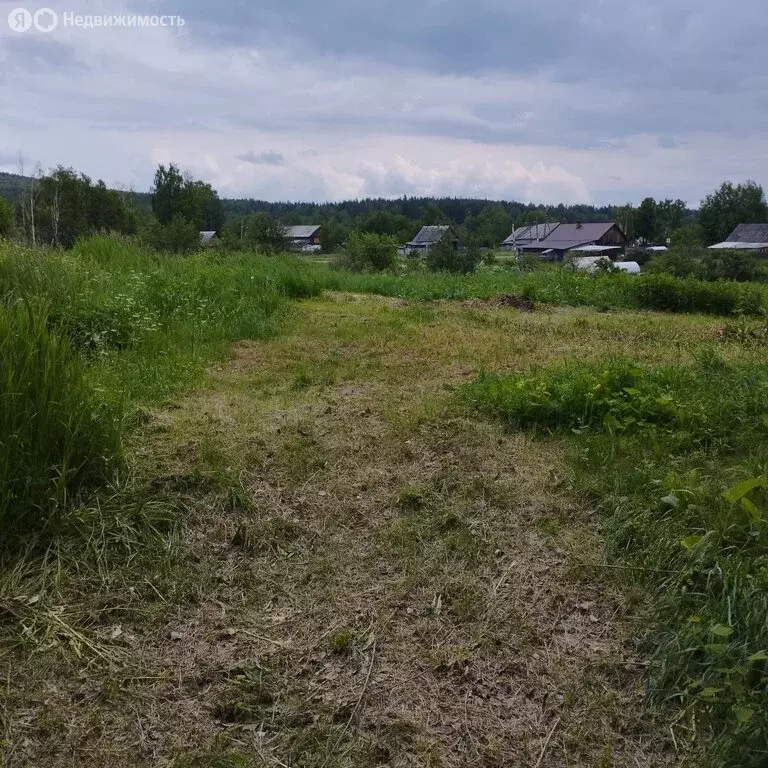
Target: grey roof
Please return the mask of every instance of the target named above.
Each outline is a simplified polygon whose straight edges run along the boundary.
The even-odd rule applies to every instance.
[[[200,238],[200,242],[202,245],[206,245],[216,238],[216,231],[200,231],[199,234]]]
[[[759,243],[764,243],[768,242],[768,223],[757,223],[755,224],[739,224],[736,228],[726,240],[726,242]]]
[[[617,250],[621,250],[621,246],[614,246],[616,245],[609,246],[588,244],[572,249],[573,251],[581,253],[599,253]]]
[[[407,245],[412,246],[425,246],[439,242],[445,234],[451,228],[447,225],[433,225],[431,226],[424,226]]]
[[[709,249],[718,250],[764,250],[768,249],[768,242],[752,242],[730,241],[727,241],[709,246]]]
[[[595,242],[601,238],[614,226],[614,222],[603,222],[605,223],[562,224],[542,242],[543,245],[560,250],[564,250]]]
[[[289,239],[307,239],[313,237],[321,227],[321,225],[296,225],[286,227],[286,237]]]
[[[516,228],[513,233],[502,242],[502,245],[525,244],[529,243],[533,241],[542,240],[549,236],[559,225],[559,223],[543,223],[539,224],[526,226]]]

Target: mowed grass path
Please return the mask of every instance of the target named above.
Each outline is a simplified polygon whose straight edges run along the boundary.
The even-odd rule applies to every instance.
[[[718,320],[644,313],[604,313],[583,309],[540,309],[530,314],[484,306],[480,302],[415,304],[377,297],[337,294],[299,304],[292,328],[277,339],[237,344],[230,361],[211,370],[200,389],[168,408],[147,413],[131,445],[132,485],[119,499],[144,499],[141,511],[163,509],[181,524],[159,532],[160,545],[113,568],[107,544],[95,556],[101,570],[63,578],[55,594],[23,596],[39,617],[9,656],[2,717],[7,765],[87,766],[455,766],[672,765],[679,761],[672,738],[643,712],[643,660],[633,649],[630,618],[637,606],[618,593],[601,559],[600,521],[586,501],[570,497],[562,443],[509,432],[458,407],[452,390],[484,369],[502,372],[573,357],[598,360],[615,353],[638,360],[679,362],[716,335]]]

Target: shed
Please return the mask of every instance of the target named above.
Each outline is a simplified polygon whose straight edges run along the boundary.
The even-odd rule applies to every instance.
[[[296,250],[309,249],[314,249],[320,246],[321,242],[320,237],[321,225],[295,225],[286,227],[286,238],[290,247]]]
[[[200,243],[201,247],[210,247],[216,245],[218,242],[218,237],[215,231],[199,231]]]
[[[410,254],[427,252],[435,245],[440,242],[448,235],[454,248],[458,248],[458,239],[453,233],[450,225],[429,225],[422,228],[411,241],[405,244],[405,252]]]
[[[764,243],[768,243],[768,223],[757,223],[753,224],[739,224],[725,241],[729,242],[739,242],[747,244]]]
[[[768,223],[739,224],[728,237],[726,241],[709,246],[709,249],[716,250],[729,250],[752,251],[759,253],[762,256],[768,256]]]

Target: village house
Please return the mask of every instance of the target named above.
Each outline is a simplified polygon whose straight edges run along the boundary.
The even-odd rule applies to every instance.
[[[534,244],[548,237],[559,225],[559,223],[540,223],[516,228],[500,245],[501,250],[515,250],[519,249],[523,246]]]
[[[559,224],[544,238],[518,247],[522,253],[534,253],[545,259],[554,260],[562,260],[569,251],[579,249],[583,254],[594,256],[600,254],[613,259],[627,245],[627,237],[618,225],[612,221],[602,223],[583,223]]]
[[[294,250],[303,250],[312,251],[319,250],[321,246],[320,233],[321,229],[321,225],[295,225],[286,227],[286,239],[290,248]]]
[[[452,229],[449,225],[431,225],[429,226],[424,226],[411,241],[405,244],[403,251],[406,254],[420,254],[428,252],[431,248],[446,237],[450,238],[450,240],[454,249],[458,248],[458,239]]]
[[[199,231],[200,243],[201,247],[211,247],[217,245],[219,241],[218,237],[215,231]]]
[[[768,257],[768,224],[740,224],[736,228],[725,241],[708,247],[713,250],[741,250],[754,251],[758,253],[762,256]]]

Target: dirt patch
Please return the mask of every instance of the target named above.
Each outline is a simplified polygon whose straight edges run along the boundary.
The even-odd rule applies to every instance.
[[[476,309],[481,308],[511,308],[516,309],[522,312],[532,312],[536,310],[536,305],[534,301],[523,296],[509,295],[504,295],[487,300],[477,299],[471,299],[459,302],[460,306]]]

